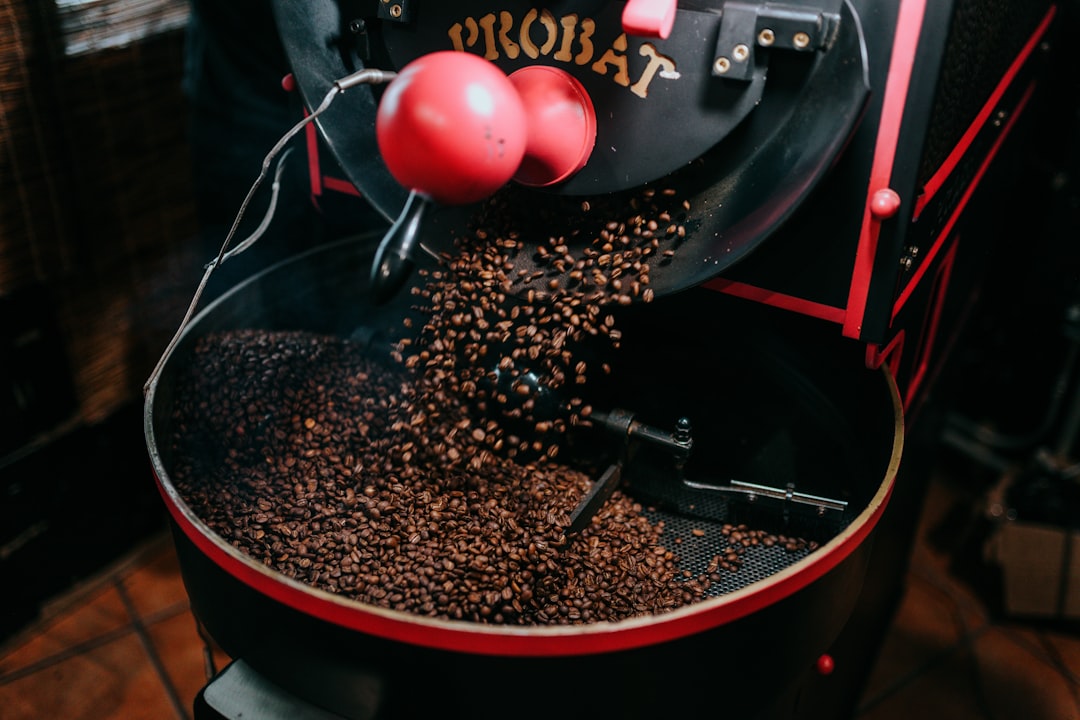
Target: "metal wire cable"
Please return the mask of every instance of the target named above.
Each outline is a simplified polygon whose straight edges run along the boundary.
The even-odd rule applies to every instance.
[[[395,72],[367,68],[351,74],[334,82],[317,108],[287,131],[275,144],[263,160],[261,170],[244,199],[216,258],[205,266],[205,270],[181,323],[143,386],[144,395],[149,391],[194,315],[213,271],[228,259],[249,248],[259,239],[271,222],[275,209],[282,166],[291,149],[282,156],[275,174],[275,184],[269,208],[258,228],[230,252],[229,247],[254,195],[268,174],[272,162],[283,149],[299,132],[325,112],[337,95],[356,85],[386,83],[397,77]]]

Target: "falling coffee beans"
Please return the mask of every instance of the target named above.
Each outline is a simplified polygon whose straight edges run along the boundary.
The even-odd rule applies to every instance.
[[[357,341],[302,331],[233,330],[208,334],[197,341],[188,362],[177,374],[170,428],[171,480],[191,510],[216,533],[256,561],[296,580],[365,604],[432,617],[507,625],[583,624],[662,613],[700,600],[720,571],[737,571],[744,538],[766,539],[744,528],[727,531],[729,546],[705,573],[686,578],[676,553],[665,545],[663,524],[654,524],[634,499],[617,490],[583,531],[567,537],[570,515],[592,485],[592,476],[560,457],[562,439],[576,425],[588,425],[592,409],[583,397],[591,376],[609,372],[613,357],[598,363],[578,351],[582,342],[601,339],[616,353],[621,343],[617,308],[654,299],[649,284],[650,262],[667,262],[686,236],[679,218],[686,208],[669,192],[647,192],[615,210],[595,201],[563,215],[521,216],[531,208],[500,195],[489,202],[437,268],[425,270],[412,294],[420,321],[383,357]]]

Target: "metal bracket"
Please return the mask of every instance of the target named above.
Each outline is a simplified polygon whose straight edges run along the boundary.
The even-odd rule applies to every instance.
[[[622,482],[625,469],[632,460],[639,444],[644,443],[661,448],[672,456],[675,468],[680,474],[688,459],[693,447],[693,441],[689,419],[683,418],[679,419],[675,430],[670,433],[635,420],[634,413],[617,408],[607,412],[594,412],[590,419],[597,425],[612,433],[620,442],[620,457],[601,476],[571,514],[571,523],[565,532],[568,536],[587,527],[595,514]]]
[[[775,48],[803,52],[813,52],[827,47],[834,36],[840,20],[839,15],[821,9],[784,5],[726,2],[723,7],[721,21],[712,70],[714,76],[743,81],[752,80],[756,68],[756,48]]]

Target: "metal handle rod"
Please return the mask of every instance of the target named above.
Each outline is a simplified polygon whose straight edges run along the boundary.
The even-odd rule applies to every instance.
[[[838,510],[846,509],[848,502],[795,491],[791,488],[784,489],[736,480],[732,480],[728,486],[716,485],[689,480],[684,480],[685,485],[694,489],[724,492],[736,492],[746,495],[758,495],[823,508]]]

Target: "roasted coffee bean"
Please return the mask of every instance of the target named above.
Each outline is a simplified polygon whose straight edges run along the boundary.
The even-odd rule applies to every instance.
[[[294,332],[235,331],[202,338],[176,392],[172,444],[174,483],[197,515],[248,555],[288,576],[368,604],[437,617],[503,624],[584,623],[666,611],[702,594],[699,580],[685,580],[673,562],[652,566],[645,560],[656,556],[660,534],[630,497],[616,493],[591,526],[568,541],[563,532],[569,515],[592,481],[583,473],[548,461],[523,465],[484,450],[491,434],[484,424],[465,423],[452,404],[433,412],[417,412],[418,392],[406,373],[383,368],[346,340]],[[339,446],[313,445],[304,420],[322,417],[321,424]],[[572,603],[586,594],[582,580],[589,582],[587,613]],[[354,408],[352,413],[325,411],[342,406]],[[465,457],[481,459],[475,466],[463,461]],[[610,548],[620,548],[618,563]]]
[[[736,571],[741,558],[734,549],[716,557],[707,574],[689,575],[663,540],[663,523],[652,524],[640,504],[617,490],[582,532],[566,537],[570,515],[593,482],[586,472],[558,462],[560,440],[571,426],[588,424],[592,409],[577,393],[587,390],[587,363],[575,355],[582,340],[600,336],[616,351],[622,340],[615,309],[635,299],[652,300],[647,258],[657,251],[667,260],[676,252],[658,229],[679,222],[680,206],[662,202],[675,193],[648,191],[619,210],[590,201],[588,209],[523,220],[532,207],[498,196],[486,205],[437,270],[421,271],[422,284],[411,289],[419,318],[405,318],[406,336],[392,348],[390,363],[371,357],[367,348],[346,339],[299,331],[234,330],[201,337],[174,390],[170,479],[195,513],[240,550],[282,574],[366,604],[440,618],[517,625],[590,623],[665,612],[700,599],[721,570]],[[539,392],[564,392],[566,416],[535,416]],[[524,422],[532,438],[508,430],[507,421]],[[514,270],[527,253],[539,270]],[[772,542],[783,547],[807,547],[782,536]],[[510,383],[493,385],[496,367]]]

